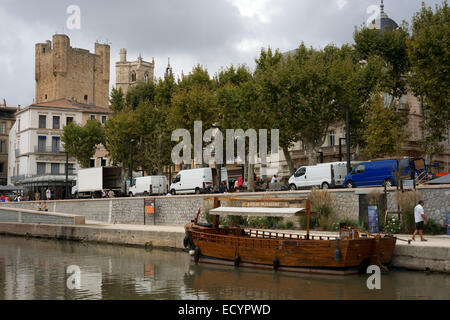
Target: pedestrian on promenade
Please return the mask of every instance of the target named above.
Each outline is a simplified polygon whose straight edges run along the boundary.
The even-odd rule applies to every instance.
[[[39,206],[39,209],[37,210],[42,211],[46,211],[47,213],[48,209],[48,208],[45,200],[41,202]]]
[[[49,200],[51,199],[51,190],[48,188],[47,188],[45,193],[46,195],[46,199]]]
[[[39,201],[40,199],[40,195],[39,191],[36,191],[35,196],[35,201]]]
[[[279,181],[277,175],[275,174],[272,178],[271,183],[278,183]]]
[[[423,224],[427,224],[427,220],[424,214],[423,205],[424,207],[424,201],[420,200],[416,207],[414,209],[414,214],[416,226],[415,230],[412,237],[412,240],[415,241],[415,236],[419,233],[422,242],[423,241],[427,241],[427,240],[423,238]]]
[[[114,198],[114,192],[111,190],[109,190],[108,195],[109,198]]]

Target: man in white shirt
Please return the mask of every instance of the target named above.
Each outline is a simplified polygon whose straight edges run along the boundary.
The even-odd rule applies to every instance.
[[[278,178],[276,174],[272,177],[271,183],[277,183],[278,182]]]
[[[411,239],[414,240],[417,233],[419,233],[422,242],[423,241],[427,241],[427,240],[423,238],[423,224],[427,224],[427,220],[424,214],[423,205],[424,207],[424,201],[420,200],[418,204],[414,209],[414,214],[416,226],[416,228]]]

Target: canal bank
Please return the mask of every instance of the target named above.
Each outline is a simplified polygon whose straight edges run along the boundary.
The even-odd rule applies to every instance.
[[[24,223],[6,222],[0,223],[0,235],[9,235],[44,238],[81,241],[147,247],[176,249],[183,250],[184,227],[180,226],[111,224],[91,221],[86,221],[85,225],[71,225]],[[416,241],[409,243],[402,241],[397,241],[391,265],[397,268],[404,268],[409,270],[428,271],[450,273],[450,236],[426,236],[427,242]],[[327,232],[314,232],[314,234],[327,235],[337,235],[337,233]],[[409,239],[411,235],[399,235],[399,239]],[[288,231],[294,233],[302,233],[297,231]]]

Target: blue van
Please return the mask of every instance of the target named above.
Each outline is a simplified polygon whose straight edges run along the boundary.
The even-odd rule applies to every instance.
[[[398,160],[381,160],[379,161],[374,161],[364,162],[360,163],[353,168],[351,172],[347,175],[344,181],[344,185],[348,188],[368,186],[383,186],[385,183],[387,187],[396,185],[396,173],[398,170]]]
[[[368,186],[385,186],[389,187],[397,185],[396,172],[400,170],[399,174],[402,179],[416,179],[422,172],[426,175],[427,172],[425,162],[422,158],[418,158],[412,159],[407,157],[402,159],[382,160],[364,162],[357,164],[346,177],[344,181],[344,186],[348,188]]]

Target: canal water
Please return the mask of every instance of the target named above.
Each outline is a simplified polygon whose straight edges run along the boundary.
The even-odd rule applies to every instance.
[[[381,290],[369,290],[366,284],[368,275],[334,276],[295,274],[283,272],[259,271],[252,269],[235,269],[227,266],[207,265],[195,265],[186,252],[177,251],[155,250],[149,251],[141,248],[63,241],[0,236],[0,300],[7,299],[151,299],[201,299],[250,299],[329,299],[336,300],[361,299],[450,299],[450,275],[394,270],[381,276]],[[70,281],[75,274],[71,271],[67,273],[69,266],[78,266],[80,271],[80,288],[73,288],[75,282]]]

